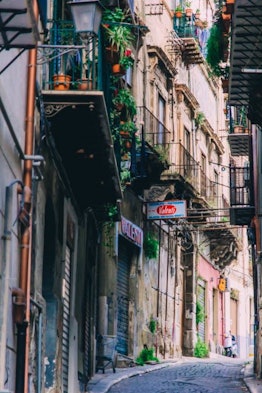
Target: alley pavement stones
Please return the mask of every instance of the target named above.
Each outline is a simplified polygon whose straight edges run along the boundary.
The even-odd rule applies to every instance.
[[[192,361],[196,361],[196,358],[182,358],[180,359],[176,359],[172,361],[163,361],[157,364],[131,367],[125,368],[117,368],[115,374],[111,368],[105,370],[105,373],[99,372],[95,374],[93,378],[89,381],[88,386],[88,393],[107,393],[112,386],[117,383],[123,380],[134,376],[138,376],[146,373],[151,372],[170,366],[170,364]],[[250,393],[262,393],[262,380],[256,378],[253,371],[253,362],[249,361],[242,361],[245,365],[243,369],[244,377],[244,381]],[[204,361],[210,360],[211,362],[220,358],[224,361],[225,357],[221,355],[214,354],[210,354],[210,358],[199,359],[199,361],[203,360]],[[227,357],[227,361],[230,361],[231,359]],[[232,361],[236,361],[233,358]]]

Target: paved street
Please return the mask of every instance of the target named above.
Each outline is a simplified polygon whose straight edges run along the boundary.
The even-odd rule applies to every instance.
[[[244,365],[241,361],[236,359],[233,360],[225,358],[224,360],[212,360],[214,361],[196,360],[186,361],[182,363],[179,362],[162,369],[132,377],[124,380],[114,385],[109,391],[109,393],[144,393],[148,392],[153,393],[212,393],[241,393],[249,391],[246,386],[243,380],[244,376],[243,370]]]

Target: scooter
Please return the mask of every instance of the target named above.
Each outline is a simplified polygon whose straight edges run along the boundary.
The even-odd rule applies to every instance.
[[[232,357],[235,358],[238,356],[238,349],[236,340],[235,336],[232,336]]]
[[[225,339],[224,346],[225,356],[230,357],[236,358],[238,356],[237,351],[237,345],[235,336],[226,336]]]

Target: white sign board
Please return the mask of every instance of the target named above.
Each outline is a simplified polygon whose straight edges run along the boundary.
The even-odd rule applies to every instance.
[[[175,201],[157,202],[147,203],[147,219],[157,220],[158,219],[166,219],[179,218],[186,217],[186,201],[182,200],[173,200]]]

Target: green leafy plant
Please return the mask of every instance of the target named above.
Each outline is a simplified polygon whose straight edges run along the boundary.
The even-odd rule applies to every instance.
[[[181,4],[180,4],[178,5],[177,5],[176,9],[175,7],[175,12],[183,12],[183,8]]]
[[[157,319],[151,316],[149,323],[149,329],[152,334],[154,334],[156,332],[157,326]]]
[[[201,127],[201,126],[203,123],[205,119],[205,116],[203,112],[198,112],[196,116],[195,121],[197,127]]]
[[[104,207],[104,213],[107,218],[105,219],[104,226],[104,240],[103,244],[107,249],[109,256],[113,249],[114,237],[114,227],[116,220],[117,222],[118,214],[118,208],[116,205],[112,204],[106,204]]]
[[[207,344],[201,340],[202,339],[198,336],[197,342],[194,349],[194,356],[198,358],[201,358],[208,357],[209,351]]]
[[[136,363],[140,365],[144,365],[147,362],[152,361],[159,362],[159,360],[158,358],[154,356],[154,348],[149,348],[145,345],[143,349],[140,353],[138,357],[136,359]]]
[[[135,123],[132,121],[129,121],[121,123],[119,127],[120,133],[121,135],[121,131],[123,133],[127,133],[129,136],[130,137],[137,131],[137,127]]]
[[[221,29],[219,25],[215,24],[211,27],[210,31],[210,35],[207,42],[207,57],[206,59],[212,70],[214,74],[214,75],[219,76],[221,75],[221,69],[220,64],[222,60],[223,56],[223,51],[221,39]]]
[[[151,233],[147,233],[144,239],[144,243],[143,246],[145,254],[145,256],[151,259],[157,258],[158,255],[159,245],[158,239]]]
[[[113,10],[106,9],[103,14],[103,26],[105,30],[106,45],[113,47],[119,52],[120,58],[121,60],[124,55],[127,48],[130,47],[133,41],[134,37],[132,33],[131,25],[128,24],[129,20],[129,15],[120,8],[117,7]]]
[[[125,89],[123,88],[118,91],[116,95],[113,99],[112,102],[115,107],[116,107],[120,104],[121,104],[126,107],[125,108],[127,112],[127,116],[132,119],[136,114],[137,113],[136,102],[132,94],[129,89]]]
[[[128,169],[122,169],[120,172],[120,180],[122,185],[123,185],[131,181],[131,177],[130,170]]]
[[[120,60],[120,65],[125,69],[127,69],[133,66],[134,62],[134,59],[130,56],[123,56]]]
[[[169,160],[169,148],[167,146],[160,144],[158,144],[154,146],[154,149],[156,152],[160,161],[164,164],[168,164]]]
[[[205,317],[204,310],[203,306],[201,305],[199,301],[197,301],[196,304],[196,325],[197,325],[202,322],[203,322]]]

